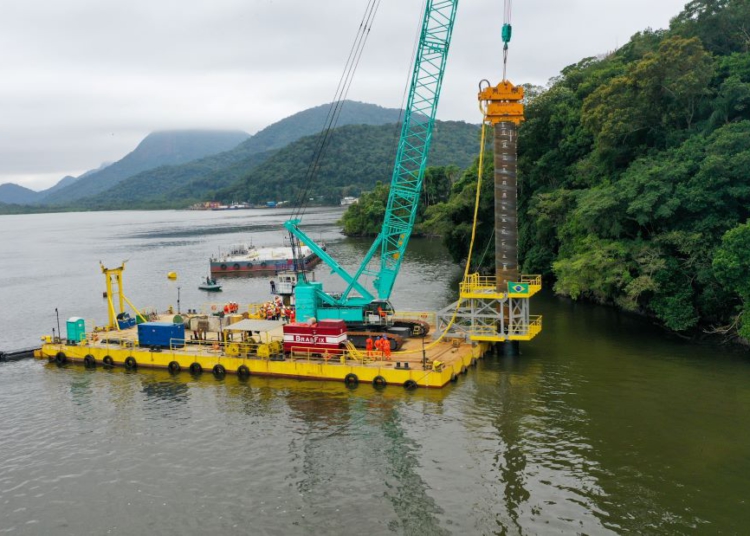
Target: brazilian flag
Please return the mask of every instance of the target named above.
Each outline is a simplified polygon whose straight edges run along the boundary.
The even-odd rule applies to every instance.
[[[529,283],[513,282],[508,282],[508,289],[509,293],[514,294],[529,294]]]

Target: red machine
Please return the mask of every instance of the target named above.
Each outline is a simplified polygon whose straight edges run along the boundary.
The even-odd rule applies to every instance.
[[[346,326],[344,320],[322,320],[316,323],[291,323],[283,326],[284,338],[284,353],[299,352],[310,352],[316,354],[333,356],[341,354],[345,346],[347,339]]]

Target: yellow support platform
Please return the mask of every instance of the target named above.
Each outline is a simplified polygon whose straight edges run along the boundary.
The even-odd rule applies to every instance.
[[[520,326],[516,326],[507,336],[503,335],[499,335],[493,327],[480,326],[470,332],[470,340],[477,342],[494,342],[517,341],[530,341],[540,333],[542,329],[542,316],[532,316],[529,323]]]
[[[519,282],[527,287],[529,292],[514,292],[508,291],[502,292],[498,290],[498,278],[493,276],[481,276],[475,273],[468,276],[464,281],[460,283],[460,292],[461,298],[468,299],[494,299],[501,300],[507,297],[514,298],[530,298],[540,291],[542,287],[541,275],[522,275]]]

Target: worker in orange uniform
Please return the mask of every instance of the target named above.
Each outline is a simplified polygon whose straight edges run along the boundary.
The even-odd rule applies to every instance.
[[[373,352],[374,342],[371,335],[366,339],[366,347],[367,355],[368,357],[372,357]]]
[[[390,344],[388,340],[385,336],[386,335],[382,335],[379,340],[380,344],[379,343],[379,348],[381,351],[381,358],[385,358],[386,353],[386,349]]]
[[[384,337],[383,338],[382,346],[384,353],[385,359],[389,361],[391,360],[391,347],[390,340]]]

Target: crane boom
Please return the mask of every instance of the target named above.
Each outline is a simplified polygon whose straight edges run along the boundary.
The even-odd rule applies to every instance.
[[[284,224],[286,229],[314,250],[349,285],[340,296],[333,297],[324,293],[319,283],[298,284],[296,288],[297,318],[301,320],[312,317],[323,318],[340,318],[361,322],[364,308],[372,299],[372,294],[363,287],[359,280],[362,275],[374,275],[373,284],[381,301],[389,298],[414,226],[432,134],[453,28],[458,0],[426,0],[423,22],[417,47],[406,109],[397,151],[385,216],[381,231],[354,275],[350,275],[297,227],[299,220],[290,220]],[[367,267],[379,251],[379,270],[373,273]],[[357,290],[361,296],[349,296],[351,290]],[[326,310],[319,311],[317,305]]]
[[[389,298],[414,226],[432,134],[434,123],[456,11],[457,0],[435,0],[427,2],[420,40],[416,55],[409,96],[399,142],[384,221],[381,233],[380,273],[374,283],[381,299]]]

